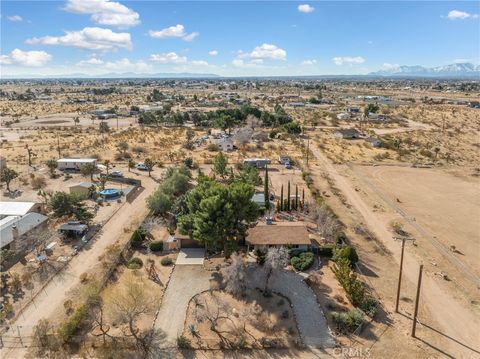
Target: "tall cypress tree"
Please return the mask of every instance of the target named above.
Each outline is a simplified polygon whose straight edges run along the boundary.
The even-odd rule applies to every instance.
[[[303,209],[304,206],[305,200],[305,191],[303,187],[302,192],[302,201],[301,205]]]
[[[269,188],[269,181],[268,170],[268,166],[266,166],[265,169],[264,188],[264,197],[265,207],[268,211],[270,208],[270,202],[269,197],[270,199]]]
[[[296,185],[295,192],[295,210],[298,210],[298,185]]]
[[[283,183],[281,186],[280,202],[280,204],[279,211],[283,211],[284,200],[283,196],[284,198],[283,191],[284,193],[283,187]]]
[[[291,207],[291,194],[290,181],[288,181],[287,194],[287,206],[286,210],[289,211],[290,211]]]

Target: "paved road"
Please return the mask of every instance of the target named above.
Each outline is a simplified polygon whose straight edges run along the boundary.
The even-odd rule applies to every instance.
[[[91,243],[89,249],[80,251],[60,273],[54,277],[44,289],[23,312],[8,331],[1,337],[11,338],[19,333],[25,337],[31,336],[33,328],[40,319],[53,317],[58,310],[63,310],[63,304],[68,292],[80,284],[80,275],[100,264],[97,257],[104,252],[107,247],[117,241],[124,242],[130,237],[131,233],[125,232],[124,228],[139,224],[148,214],[148,210],[145,205],[145,200],[158,185],[152,180],[145,177],[141,179],[145,189],[132,203],[126,202],[119,210],[110,221],[105,224],[100,233]],[[9,339],[9,348],[3,348],[0,352],[1,359],[12,358],[25,358],[25,350],[20,342],[15,342],[16,346],[12,348],[13,341]]]
[[[200,265],[176,265],[174,269],[166,290],[164,294],[159,312],[155,324],[155,328],[163,331],[166,335],[165,346],[176,346],[176,338],[182,333],[186,316],[187,309],[190,299],[198,293],[205,291],[210,289],[210,284],[211,272],[207,271]]]
[[[301,276],[292,272],[278,271],[271,275],[269,282],[269,288],[289,298],[292,303],[299,330],[303,340],[306,345],[313,348],[330,348],[334,346],[335,342],[329,328],[325,317],[318,303],[314,292],[310,289]],[[249,270],[247,283],[253,283],[263,285],[266,279],[266,272],[255,266]]]

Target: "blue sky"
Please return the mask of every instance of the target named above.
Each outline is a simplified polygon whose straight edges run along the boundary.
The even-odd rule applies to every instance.
[[[54,75],[75,73],[98,74],[113,72],[135,72],[139,73],[178,72],[213,73],[226,76],[360,74],[401,65],[439,66],[462,61],[478,63],[480,54],[480,2],[358,1],[352,2],[238,1],[193,2],[86,0],[68,0],[64,1],[1,1],[1,72],[5,75],[22,75],[35,74]]]

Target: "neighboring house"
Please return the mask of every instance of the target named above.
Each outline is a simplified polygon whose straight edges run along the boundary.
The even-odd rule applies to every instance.
[[[382,141],[380,139],[372,137],[370,137],[365,139],[366,142],[371,144],[373,148],[374,147],[380,147],[382,143]]]
[[[350,119],[350,114],[348,113],[339,113],[341,114],[337,114],[337,116],[336,116],[338,120],[346,120]]]
[[[1,201],[0,204],[0,219],[7,216],[23,216],[31,212],[42,212],[42,204],[33,202],[16,202],[18,201],[5,202]]]
[[[91,158],[63,158],[58,160],[57,161],[57,165],[59,170],[80,170],[80,167],[87,164],[93,164],[97,167],[97,159]]]
[[[21,241],[23,236],[25,236],[34,229],[46,225],[48,217],[39,213],[29,212],[23,215],[12,215],[4,217],[0,221],[0,249],[6,247],[11,249],[20,248],[22,244]]]
[[[368,112],[367,118],[368,120],[379,121],[386,121],[386,119],[387,119],[385,115],[374,113],[370,112],[369,114]]]
[[[250,166],[260,168],[265,168],[267,164],[269,164],[271,163],[270,159],[264,158],[250,158],[244,160],[243,163],[246,166]]]
[[[248,250],[260,250],[264,251],[270,247],[288,246],[290,248],[310,249],[311,244],[311,239],[305,222],[299,222],[272,222],[269,224],[262,222],[258,223],[256,227],[249,229],[246,239]]]
[[[340,129],[342,130],[335,131],[333,135],[335,137],[333,138],[348,139],[356,139],[360,137],[360,133],[355,129]]]
[[[300,107],[304,107],[305,105],[305,103],[301,102],[292,102],[287,105],[290,107],[296,108]]]
[[[254,194],[251,199],[252,201],[253,202],[257,204],[257,205],[261,207],[265,207],[265,197],[264,192],[260,192],[258,193],[254,193]]]
[[[215,144],[224,152],[231,151],[234,149],[234,145],[232,140],[230,138],[226,137],[222,137],[220,138],[215,140]]]
[[[360,109],[359,107],[353,106],[348,106],[346,109],[346,111],[350,113],[355,114],[359,113]]]
[[[79,182],[81,183],[74,184],[69,187],[69,193],[73,194],[73,193],[82,195],[83,196],[87,197],[90,193],[90,189],[93,185],[95,189],[96,187],[94,186],[96,185],[91,182]]]

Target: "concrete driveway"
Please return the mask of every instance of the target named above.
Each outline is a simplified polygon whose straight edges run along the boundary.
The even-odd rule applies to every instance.
[[[208,272],[202,266],[194,265],[176,265],[174,269],[163,298],[161,305],[155,324],[155,329],[160,329],[165,333],[166,339],[164,346],[171,347],[176,345],[176,338],[182,333],[188,305],[191,298],[195,295],[206,290],[210,289],[210,281],[212,272]]]
[[[205,249],[201,248],[183,248],[185,249],[181,249],[177,257],[176,264],[177,265],[203,265],[205,254]]]

